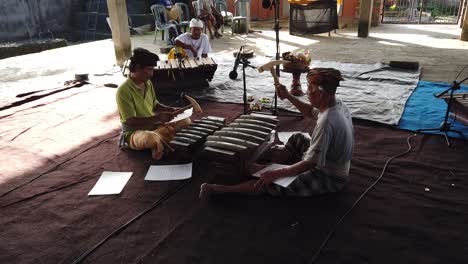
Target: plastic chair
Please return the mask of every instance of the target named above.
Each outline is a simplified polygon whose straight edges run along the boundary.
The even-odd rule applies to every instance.
[[[169,29],[173,27],[177,35],[179,35],[176,24],[170,23],[169,24],[166,13],[166,9],[164,5],[156,4],[150,7],[152,13],[155,21],[155,30],[154,43],[156,43],[157,35],[158,31],[163,31],[162,38],[163,41],[164,39],[164,35],[167,35],[166,42],[169,42]]]
[[[227,5],[225,1],[223,0],[216,0],[215,5],[217,9],[221,14],[223,18],[224,22],[223,26],[222,27],[222,33],[224,30],[224,24],[229,25],[231,24],[233,19],[233,15],[232,13],[227,11]]]
[[[184,3],[179,2],[175,4],[175,5],[178,11],[179,17],[180,20],[179,25],[184,27],[184,32],[187,32],[187,27],[189,26],[190,22],[190,14],[188,6]]]
[[[234,33],[238,34],[242,34],[243,33],[249,35],[247,23],[247,18],[242,16],[237,16],[233,18],[231,26],[231,35],[235,34]]]

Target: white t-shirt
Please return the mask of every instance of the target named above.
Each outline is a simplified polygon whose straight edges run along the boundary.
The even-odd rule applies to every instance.
[[[316,126],[312,134],[311,142],[310,146],[304,155],[303,160],[311,161],[316,163],[316,168],[330,175],[345,177],[349,175],[350,161],[352,156],[354,140],[354,131],[351,116],[349,110],[341,101],[337,100],[336,105],[318,114],[318,118]]]
[[[191,33],[185,33],[180,35],[176,38],[176,42],[178,40],[183,43],[191,46],[197,49],[198,53],[198,54],[194,55],[191,51],[192,50],[185,49],[185,51],[188,57],[201,57],[202,54],[207,54],[211,52],[212,52],[210,43],[207,35],[202,33],[199,39],[194,39],[191,37]]]

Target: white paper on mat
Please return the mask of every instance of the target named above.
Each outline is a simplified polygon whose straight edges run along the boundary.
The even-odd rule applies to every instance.
[[[288,140],[293,134],[300,133],[304,135],[305,136],[310,139],[310,135],[308,133],[297,131],[292,131],[290,132],[278,132],[278,136],[279,140],[285,144],[286,144]]]
[[[289,167],[289,165],[286,165],[273,163],[273,164],[270,165],[252,175],[252,176],[259,177],[265,172],[282,168],[287,167]],[[278,185],[286,188],[287,187],[298,177],[296,176],[292,176],[288,177],[283,177],[273,182]]]
[[[151,165],[145,177],[145,180],[152,181],[160,181],[179,180],[191,178],[192,174],[192,163],[187,164],[167,165]]]
[[[104,171],[93,188],[88,195],[100,195],[119,194],[122,190],[128,181],[131,176],[132,176],[133,172],[118,172]]]
[[[193,108],[190,108],[181,113],[176,116],[170,121],[167,123],[172,123],[182,120],[191,116],[192,116],[193,112]]]

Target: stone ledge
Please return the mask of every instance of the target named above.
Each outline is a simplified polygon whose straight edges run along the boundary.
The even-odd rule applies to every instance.
[[[54,39],[52,40],[39,40],[19,42],[4,43],[0,43],[0,59],[3,59],[11,57],[29,54],[62,47],[68,46],[66,39]]]

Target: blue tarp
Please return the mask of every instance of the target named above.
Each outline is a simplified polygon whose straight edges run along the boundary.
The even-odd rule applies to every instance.
[[[413,92],[407,102],[398,126],[399,128],[414,131],[418,129],[431,128],[439,128],[444,119],[447,107],[445,100],[435,97],[434,94],[439,94],[450,87],[450,83],[439,83],[424,81],[420,81],[417,88]],[[452,128],[461,131],[468,140],[468,126],[467,126],[455,121]],[[464,92],[468,92],[468,85],[462,85],[460,90],[455,91],[455,93]],[[448,136],[461,138],[459,134],[450,132]],[[435,131],[431,134],[443,134],[439,131]],[[449,121],[453,122],[450,118]]]

